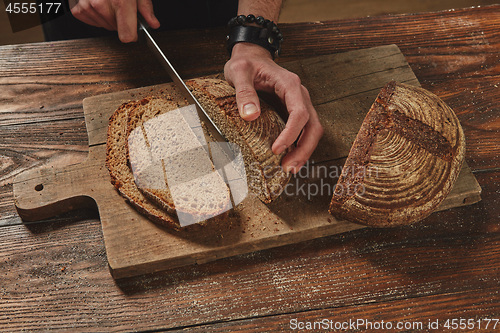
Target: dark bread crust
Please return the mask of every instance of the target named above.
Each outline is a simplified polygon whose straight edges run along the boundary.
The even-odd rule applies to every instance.
[[[291,150],[288,149],[279,155],[272,153],[271,146],[285,127],[285,124],[276,111],[263,101],[261,101],[261,114],[255,121],[247,122],[240,117],[236,103],[236,90],[224,80],[212,79],[194,79],[185,82],[193,93],[228,140],[239,145],[243,154],[249,189],[265,203],[269,203],[276,199],[283,191],[291,176],[281,168],[281,159]]]
[[[329,211],[334,216],[367,225],[381,227],[408,224],[422,219],[432,213],[449,193],[460,171],[465,156],[465,142],[462,129],[454,112],[439,98],[424,89],[390,81],[381,91],[365,118],[347,159],[333,195]]]
[[[136,186],[133,175],[128,165],[127,152],[127,123],[129,112],[140,106],[141,101],[132,101],[121,105],[113,114],[110,118],[108,128],[107,143],[106,166],[109,171],[112,183],[122,196],[142,214],[146,216],[154,222],[161,225],[178,230],[180,226],[175,216],[169,214],[164,210],[151,203]]]

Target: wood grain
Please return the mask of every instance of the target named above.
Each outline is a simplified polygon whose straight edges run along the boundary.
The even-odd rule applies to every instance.
[[[349,313],[375,319],[446,318],[446,312],[479,318],[500,316],[496,290],[499,283],[498,261],[499,205],[499,111],[498,106],[500,5],[435,13],[388,16],[316,23],[281,25],[286,38],[281,62],[393,43],[398,45],[423,87],[435,93],[455,110],[464,128],[467,144],[466,158],[482,188],[482,201],[474,205],[437,212],[418,225],[390,230],[365,229],[346,234],[231,258],[186,269],[181,269],[115,282],[107,270],[102,234],[95,214],[83,211],[48,222],[0,227],[0,265],[3,282],[0,287],[0,329],[6,331],[62,329],[76,331],[120,331],[166,329],[208,324],[217,330],[213,323],[235,322],[229,329],[271,327],[265,316],[284,326],[294,312],[300,319],[338,312],[338,318],[349,318]],[[62,156],[76,150],[75,161],[81,162],[87,142],[81,102],[86,97],[166,82],[155,59],[142,52],[144,45],[121,45],[109,38],[77,41],[0,47],[0,139],[2,164],[0,198],[0,222],[21,223],[12,203],[12,179],[18,173],[32,167],[53,162],[64,164]],[[170,57],[185,78],[220,72],[227,56],[223,49],[225,30],[183,31],[162,36]],[[72,129],[74,144],[66,146],[64,135],[59,138],[52,126]],[[81,69],[87,57],[98,70]],[[32,139],[30,132],[42,132],[36,141]],[[8,159],[10,167],[2,169]]]
[[[375,332],[379,330],[392,330],[413,332],[435,330],[445,331],[454,326],[460,327],[460,320],[473,326],[461,326],[468,328],[462,331],[487,330],[493,331],[498,325],[496,321],[488,321],[498,313],[497,305],[500,300],[495,288],[470,293],[463,293],[459,292],[445,295],[433,295],[414,298],[400,299],[388,302],[376,302],[339,308],[331,307],[324,309],[315,309],[305,312],[291,313],[251,318],[243,320],[233,320],[173,330],[175,332],[245,332],[249,330],[266,332],[277,331],[287,331],[310,328],[314,331],[351,331]]]
[[[269,208],[252,196],[239,205],[232,214],[203,228],[188,229],[176,232],[159,228],[124,202],[111,185],[105,165],[105,147],[108,119],[123,102],[141,98],[148,95],[161,95],[165,93],[176,96],[175,89],[170,83],[88,98],[84,102],[84,113],[89,135],[90,150],[88,159],[84,163],[57,169],[33,169],[17,176],[14,181],[14,200],[20,216],[26,221],[34,221],[58,215],[82,206],[91,207],[94,199],[99,209],[108,260],[114,278],[123,278],[196,263],[202,263],[219,258],[292,243],[357,229],[362,226],[336,219],[327,213],[328,202],[332,195],[334,179],[330,178],[330,172],[315,178],[308,175],[316,166],[294,178],[282,197]],[[400,68],[402,77],[412,78],[411,70],[396,46],[392,45],[354,52],[352,58],[347,54],[336,55],[316,58],[311,61],[297,61],[291,65],[302,69],[303,76],[317,84],[309,88],[313,97],[323,93],[323,104],[334,99],[344,104],[344,122],[354,127],[352,132],[336,132],[345,139],[340,142],[328,136],[330,132],[325,135],[328,144],[320,143],[316,151],[323,159],[316,162],[323,162],[345,158],[347,154],[334,155],[330,147],[342,147],[343,142],[353,142],[361,123],[358,118],[369,109],[369,104],[361,111],[347,105],[366,102],[366,98],[359,101],[359,95],[368,91],[378,94],[373,87],[377,87],[394,78],[393,68]],[[443,202],[443,207],[455,207],[476,202],[481,189],[465,165],[458,189],[466,189],[463,193],[455,191]],[[328,88],[330,74],[325,68],[332,67],[344,75],[344,80]],[[324,167],[330,171],[334,165],[338,171],[341,167],[325,162]],[[328,120],[331,113],[320,114],[321,120]],[[363,82],[355,82],[358,77],[363,77]],[[332,90],[327,95],[324,90]]]
[[[495,143],[495,128],[491,128],[492,123],[484,120],[494,116],[497,79],[498,74],[495,69],[499,61],[496,23],[499,15],[496,7],[486,6],[472,10],[457,10],[444,13],[430,13],[423,15],[399,15],[316,23],[284,24],[282,30],[288,35],[279,63],[284,63],[292,60],[394,43],[401,49],[423,86],[436,94],[455,110],[464,126],[470,129],[467,134],[467,144],[471,147],[468,158],[473,169],[483,166],[493,167],[498,164],[498,153],[492,155],[493,160],[484,155],[484,149],[475,148],[483,145],[498,152]],[[136,44],[122,45],[110,38],[77,41],[4,46],[0,55],[0,87],[5,92],[0,98],[4,109],[0,124],[35,122],[42,116],[47,120],[54,120],[77,116],[81,118],[81,102],[84,98],[110,92],[162,83],[169,80],[158,68],[157,59],[144,52],[145,46],[142,41]],[[227,58],[224,47],[225,28],[195,32],[200,42],[194,44],[189,41],[193,31],[184,31],[174,34],[160,34],[160,45],[170,45],[168,55],[183,77],[187,78],[220,72]],[[467,113],[478,110],[483,117],[472,117]],[[83,54],[78,60],[70,57],[75,54]],[[50,51],[55,47],[59,48],[57,54]],[[46,96],[59,96],[57,101]],[[202,55],[205,61],[199,61],[198,55]],[[436,30],[436,24],[442,29]],[[142,62],[135,62],[139,57]]]
[[[449,295],[464,293],[470,295],[462,302],[452,303],[458,311],[472,306],[493,316],[499,314],[499,305],[490,293],[499,285],[499,221],[493,230],[484,215],[485,207],[493,207],[487,213],[497,217],[500,209],[493,204],[497,198],[495,182],[500,181],[500,172],[478,173],[479,182],[486,184],[482,201],[476,205],[454,209],[432,215],[422,225],[381,230],[366,228],[349,233],[234,257],[192,267],[176,269],[135,278],[114,281],[108,271],[99,220],[90,218],[85,221],[67,221],[0,228],[4,256],[0,264],[5,281],[12,281],[0,287],[3,298],[0,309],[0,317],[11,330],[25,329],[30,330],[47,328],[90,330],[164,329],[209,323],[306,312],[310,310],[333,309],[334,313],[342,311],[347,317],[349,308],[358,308],[357,316],[363,313],[372,318],[369,304],[389,307],[393,303],[417,301],[421,311],[433,311],[433,304],[424,297],[433,295],[435,300],[446,300]],[[392,318],[406,318],[405,313],[394,310]],[[364,313],[363,304],[369,308]]]

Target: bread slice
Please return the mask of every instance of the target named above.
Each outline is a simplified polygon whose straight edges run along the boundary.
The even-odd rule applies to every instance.
[[[109,171],[112,183],[122,196],[128,201],[141,213],[149,218],[156,223],[170,228],[179,229],[180,225],[176,216],[171,214],[167,210],[157,206],[148,200],[138,188],[134,180],[134,176],[128,164],[127,153],[127,125],[130,112],[140,107],[147,101],[142,100],[140,101],[134,101],[122,104],[113,114],[110,118],[108,127],[106,165]]]
[[[435,95],[421,88],[390,81],[381,91],[365,118],[350,151],[332,197],[329,212],[337,217],[376,227],[394,226],[412,223],[428,216],[448,195],[460,172],[465,153],[465,141],[462,128],[453,110]]]
[[[203,106],[222,133],[229,141],[238,144],[242,151],[249,190],[265,203],[269,203],[275,199],[281,194],[291,177],[281,167],[281,159],[289,150],[279,155],[274,155],[271,149],[273,143],[284,128],[285,124],[275,111],[267,104],[261,100],[261,114],[256,120],[249,122],[242,119],[239,114],[236,103],[235,89],[224,80],[214,79],[194,79],[186,82],[191,91]]]
[[[212,164],[203,131],[194,106],[186,106],[178,109],[176,104],[161,98],[146,98],[141,105],[129,113],[127,130],[128,136],[128,156],[129,164],[135,177],[135,182],[141,192],[155,204],[170,213],[177,215],[180,225],[184,226],[209,219],[231,209],[229,188]]]

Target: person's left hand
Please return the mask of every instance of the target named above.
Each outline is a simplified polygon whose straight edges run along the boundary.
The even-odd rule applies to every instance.
[[[238,43],[233,47],[231,59],[226,63],[224,70],[226,80],[236,88],[236,99],[241,117],[248,121],[255,120],[260,114],[260,104],[256,90],[263,91],[276,94],[287,108],[289,115],[285,128],[272,145],[272,153],[279,154],[289,147],[300,137],[295,148],[282,159],[282,166],[285,171],[295,173],[305,164],[315,149],[323,133],[323,128],[312,104],[307,89],[302,85],[299,76],[279,66],[273,61],[269,51],[257,45],[246,43]]]

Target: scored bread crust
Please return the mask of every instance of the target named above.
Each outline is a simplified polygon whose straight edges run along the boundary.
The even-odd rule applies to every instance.
[[[265,203],[270,203],[280,195],[289,181],[291,176],[281,168],[281,159],[291,150],[288,149],[276,156],[271,149],[273,143],[285,127],[285,123],[273,109],[265,102],[261,100],[261,114],[257,119],[249,122],[242,119],[239,114],[236,102],[236,90],[224,80],[214,79],[194,79],[186,81],[187,85],[225,137],[231,142],[238,144],[242,151],[247,178],[247,183],[250,191],[257,195],[259,199]]]
[[[456,115],[441,99],[424,89],[400,83],[390,82],[381,91],[366,116],[350,151],[332,197],[329,210],[332,215],[366,225],[380,227],[393,226],[413,223],[431,214],[450,192],[462,167],[465,153],[465,141],[463,131]]]

